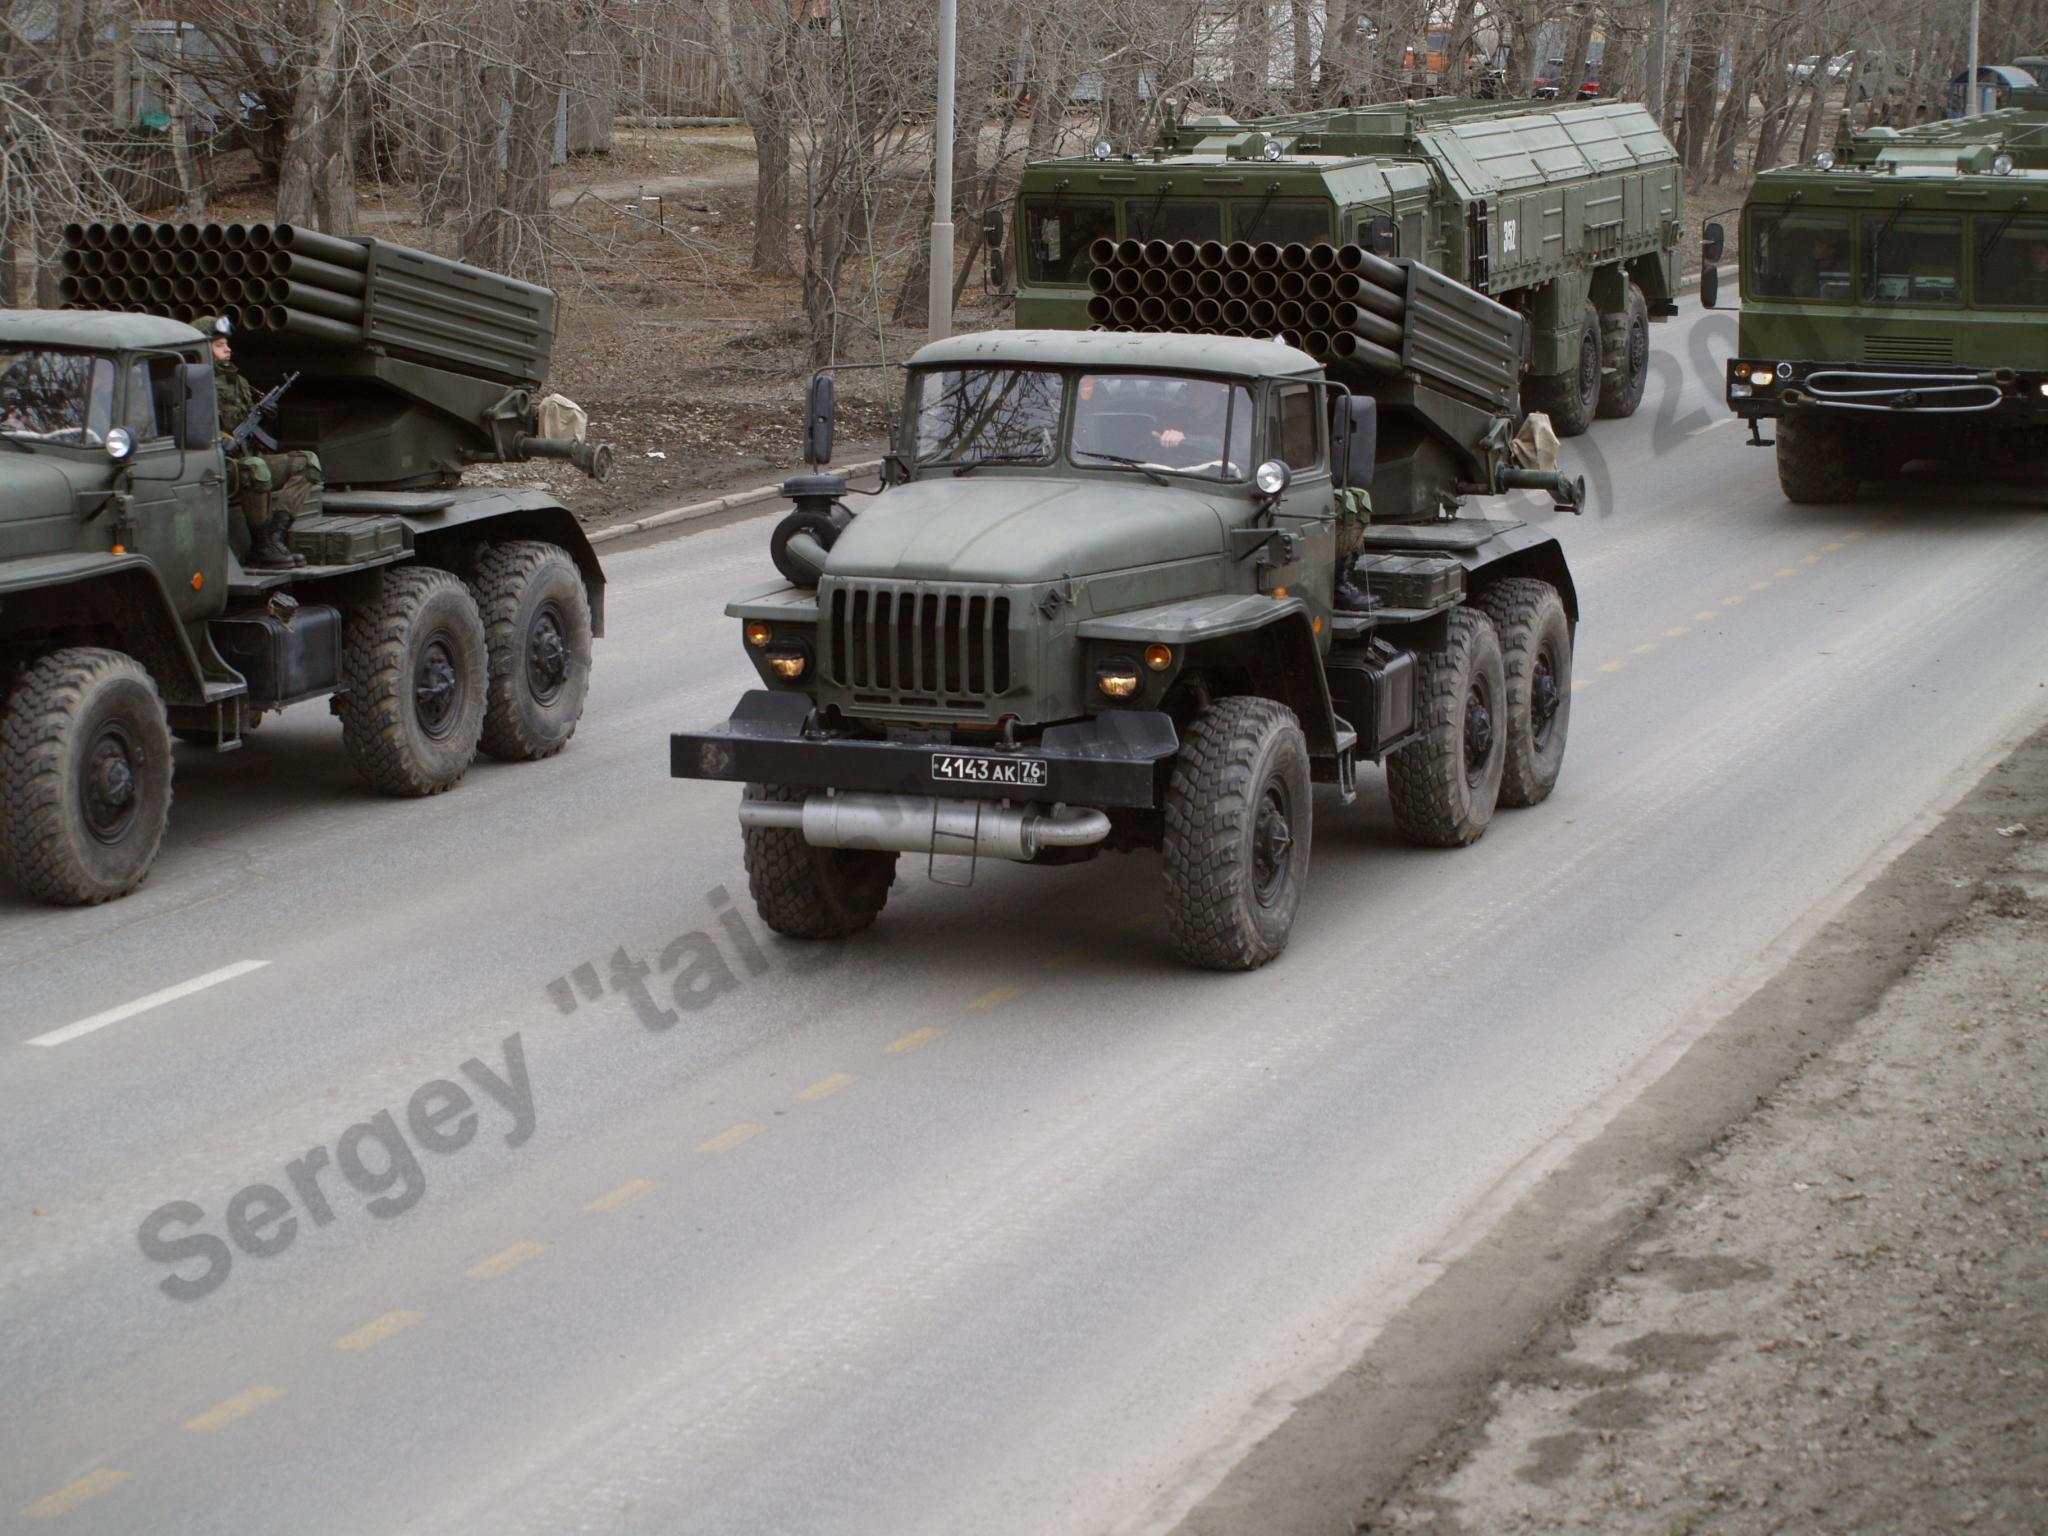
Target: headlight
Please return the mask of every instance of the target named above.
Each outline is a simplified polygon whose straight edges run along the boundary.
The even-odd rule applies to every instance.
[[[1751,372],[1749,379],[1751,384],[1758,388],[1769,388],[1773,382],[1774,374],[1768,369],[1760,368]]]
[[[1140,677],[1134,672],[1105,671],[1098,675],[1098,688],[1107,696],[1121,699],[1133,696],[1137,692]]]
[[[1753,392],[1751,386],[1745,382],[1731,382],[1728,393],[1731,398],[1750,398]]]
[[[806,670],[807,658],[801,654],[777,654],[767,658],[769,668],[783,679],[793,680],[800,678]]]

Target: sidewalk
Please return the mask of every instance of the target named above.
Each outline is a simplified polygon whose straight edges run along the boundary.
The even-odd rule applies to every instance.
[[[1483,1536],[1590,1531],[1647,1536],[1749,1536],[1754,1533],[2048,1532],[2048,728],[2021,742],[1750,997],[1462,1252],[1327,1387],[1305,1399],[1183,1519],[1178,1536],[1300,1536],[1357,1531]]]
[[[1441,1446],[1361,1528],[1375,1532],[1511,1533],[1569,1531],[1672,1533],[2048,1531],[2048,807],[2040,737],[1987,780],[2010,779],[2012,821],[1993,857],[1952,865],[1949,879],[1976,884],[1978,898],[1880,1002],[1695,1165],[1615,1257],[1609,1271],[1495,1381],[1484,1417]]]

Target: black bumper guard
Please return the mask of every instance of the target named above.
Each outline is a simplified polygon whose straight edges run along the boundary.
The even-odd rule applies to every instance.
[[[708,731],[674,733],[671,738],[671,777],[867,792],[1067,804],[1092,807],[1153,808],[1157,803],[1158,766],[1178,751],[1179,739],[1169,716],[1157,711],[1118,711],[1045,728],[1038,742],[1014,748],[866,740],[805,731],[813,710],[807,695],[761,690],[748,690],[725,725]],[[1048,766],[1044,785],[934,780],[931,764],[934,756],[1043,760]]]

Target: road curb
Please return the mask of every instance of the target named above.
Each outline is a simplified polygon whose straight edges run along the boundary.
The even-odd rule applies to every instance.
[[[731,493],[705,501],[666,509],[629,522],[608,525],[587,534],[591,544],[597,545],[715,515],[781,495],[781,481]],[[838,472],[850,478],[876,472],[881,468],[881,459],[842,466]]]

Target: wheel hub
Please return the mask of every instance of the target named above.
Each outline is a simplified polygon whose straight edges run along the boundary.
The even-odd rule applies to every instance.
[[[1531,684],[1531,711],[1534,734],[1539,745],[1545,740],[1560,706],[1561,694],[1552,660],[1546,651],[1537,656]]]
[[[550,703],[561,691],[569,676],[571,665],[571,651],[562,633],[559,615],[550,607],[542,610],[530,631],[527,652],[528,686],[535,700],[543,704]]]
[[[1464,737],[1464,754],[1468,783],[1476,786],[1483,775],[1492,750],[1494,729],[1492,712],[1487,699],[1481,689],[1475,687],[1468,693]]]
[[[1262,905],[1271,905],[1284,886],[1291,861],[1293,840],[1285,795],[1281,785],[1269,784],[1261,800],[1254,831],[1253,852],[1254,893]]]
[[[414,684],[416,713],[421,727],[430,736],[438,738],[446,735],[460,714],[462,686],[447,639],[437,634],[421,651]]]
[[[80,788],[82,807],[88,827],[99,841],[112,844],[120,841],[135,818],[138,806],[135,745],[118,726],[108,725],[94,741]]]

